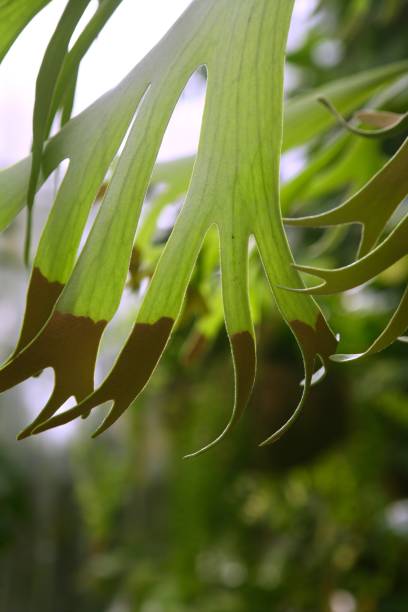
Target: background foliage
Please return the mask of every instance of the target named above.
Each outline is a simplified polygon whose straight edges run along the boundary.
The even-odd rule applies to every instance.
[[[399,343],[368,361],[349,366],[334,365],[328,378],[313,390],[303,414],[288,435],[271,448],[259,449],[256,444],[288,418],[296,399],[300,370],[295,343],[275,312],[261,302],[259,372],[252,404],[237,431],[208,455],[184,463],[180,457],[220,431],[230,402],[231,388],[222,382],[232,377],[228,343],[223,333],[193,362],[188,359],[192,320],[206,307],[198,267],[181,326],[149,389],[116,428],[95,443],[89,440],[92,423],[74,434],[71,442],[60,448],[34,440],[19,444],[12,439],[23,421],[17,392],[1,396],[2,446],[0,457],[0,608],[11,612],[100,611],[182,612],[193,609],[199,612],[307,612],[317,610],[336,612],[402,612],[408,606],[408,484],[406,347]],[[288,56],[297,91],[303,91],[341,75],[405,58],[407,6],[402,0],[385,4],[374,0],[348,2],[324,1],[316,13],[316,23],[302,46]],[[345,351],[366,345],[383,326],[388,311],[396,305],[407,272],[402,261],[357,294],[323,300],[334,329],[342,328]],[[338,202],[361,185],[398,146],[400,139],[357,143],[358,156],[351,146],[330,170],[305,185],[302,204],[314,209]],[[20,225],[12,226],[0,246],[3,281],[11,286],[23,270],[14,256],[23,238]],[[315,262],[322,252],[319,231],[290,232],[297,257]],[[355,244],[338,233],[331,236],[330,258],[317,260],[326,266],[348,262]],[[393,100],[389,110],[406,111],[406,87]],[[124,332],[123,320],[107,340],[106,353]],[[1,338],[5,356],[13,338]],[[316,144],[305,155],[320,150]]]

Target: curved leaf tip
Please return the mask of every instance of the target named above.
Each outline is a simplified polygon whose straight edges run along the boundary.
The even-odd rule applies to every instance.
[[[290,428],[296,421],[301,413],[308,395],[311,386],[321,380],[324,376],[329,357],[337,350],[338,339],[330,329],[323,315],[319,311],[315,327],[299,320],[290,321],[290,325],[298,341],[303,356],[305,372],[305,377],[303,383],[303,389],[301,398],[295,410],[289,419],[275,432],[259,445],[262,447],[271,444],[279,440]],[[323,365],[314,375],[313,371],[315,364],[317,358],[320,358]]]
[[[390,137],[406,131],[408,123],[408,113],[403,114],[391,113],[383,111],[358,111],[355,115],[359,120],[377,129],[364,129],[358,128],[346,120],[336,108],[327,98],[320,96],[317,99],[337,120],[342,126],[355,135],[362,136],[367,138]]]
[[[188,459],[196,457],[206,452],[221,442],[236,424],[242,415],[250,399],[254,384],[256,372],[256,350],[254,338],[251,333],[247,331],[231,334],[230,341],[234,366],[234,374],[235,394],[233,411],[230,419],[227,425],[221,434],[214,440],[198,451],[185,455],[183,459]]]

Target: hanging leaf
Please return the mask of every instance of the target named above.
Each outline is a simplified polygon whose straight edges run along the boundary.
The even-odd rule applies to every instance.
[[[180,313],[190,279],[204,239],[210,229],[215,227],[219,236],[224,317],[230,340],[235,373],[235,402],[231,418],[222,435],[205,450],[221,439],[238,420],[251,394],[256,366],[255,340],[248,293],[248,241],[253,235],[269,282],[281,314],[294,333],[304,358],[305,378],[301,401],[288,423],[265,442],[276,440],[298,416],[311,384],[321,375],[313,376],[317,358],[325,365],[338,344],[313,298],[305,294],[287,292],[279,286],[304,287],[293,262],[282,224],[279,197],[279,160],[282,147],[294,147],[333,125],[333,119],[315,103],[316,92],[293,100],[285,113],[286,129],[282,135],[283,79],[285,45],[293,3],[286,0],[195,0],[170,31],[122,83],[65,126],[44,148],[42,163],[44,178],[65,158],[71,161],[45,229],[35,259],[22,334],[15,354],[0,371],[0,389],[5,390],[46,367],[55,368],[55,388],[47,405],[20,438],[85,415],[105,401],[113,401],[113,406],[96,433],[100,433],[116,421],[146,385],[163,352]],[[93,373],[100,337],[118,307],[126,281],[140,213],[161,141],[177,100],[193,71],[205,64],[208,75],[206,102],[199,148],[186,200],[155,270],[132,331],[111,372],[96,391],[92,393]],[[344,112],[352,110],[385,84],[407,71],[406,62],[328,85],[326,91]],[[76,255],[88,213],[133,117],[134,121],[122,153],[115,164],[104,200],[76,265]],[[79,403],[75,408],[53,417],[58,408],[73,394]]]
[[[381,111],[371,111],[369,110],[356,112],[356,118],[365,123],[378,129],[370,130],[358,128],[344,119],[344,118],[336,108],[333,103],[324,97],[318,97],[319,102],[323,104],[338,121],[344,127],[355,135],[362,136],[369,138],[388,137],[392,137],[407,131],[408,125],[408,113],[402,114],[393,113]]]
[[[357,223],[363,226],[358,256],[362,256],[367,254],[377,243],[384,230],[386,224],[396,209],[408,192],[408,140],[407,138],[395,154],[363,188],[341,205],[329,211],[320,214],[299,218],[285,219],[285,224],[290,225],[308,227],[323,227],[347,224]]]
[[[102,331],[117,309],[125,281],[140,209],[161,140],[175,104],[189,76],[198,66],[206,64],[208,72],[207,97],[199,149],[187,198],[155,271],[132,332],[113,369],[99,389],[64,418],[85,414],[103,401],[114,400],[114,406],[97,433],[102,432],[118,418],[145,386],[164,349],[179,313],[195,262],[208,229],[213,226],[219,228],[224,311],[234,361],[236,389],[234,411],[223,436],[240,416],[250,396],[255,372],[255,342],[248,296],[248,239],[254,234],[271,285],[281,282],[299,282],[299,277],[290,264],[292,260],[282,225],[279,204],[279,159],[282,137],[283,61],[292,2],[225,2],[195,2],[131,78],[139,84],[142,101],[123,153],[118,161],[99,213],[73,273],[58,300],[52,316],[32,342],[4,367],[0,374],[0,384],[3,389],[29,376],[42,367],[51,366],[56,370],[56,385],[50,401],[32,427],[51,416],[66,398],[73,394],[80,400],[89,393],[97,347]],[[275,290],[275,297],[283,315],[290,325],[301,347],[306,369],[305,396],[312,376],[315,359],[319,354],[324,362],[334,350],[336,342],[315,303],[308,297]],[[61,266],[61,259],[54,254],[61,240],[53,234],[54,245],[50,251],[50,236],[43,240],[38,252],[50,266]],[[60,226],[59,237],[68,230],[57,202],[52,213]],[[254,95],[258,112],[253,114]],[[21,436],[28,435],[32,429],[28,428]]]

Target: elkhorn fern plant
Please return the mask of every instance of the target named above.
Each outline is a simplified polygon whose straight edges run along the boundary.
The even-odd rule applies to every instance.
[[[299,413],[312,383],[321,378],[330,356],[336,352],[337,340],[313,298],[308,293],[295,266],[283,227],[280,204],[279,169],[281,151],[304,143],[332,125],[334,119],[315,102],[316,95],[328,97],[343,114],[357,108],[382,86],[408,71],[406,61],[331,84],[316,94],[303,96],[289,102],[283,118],[283,81],[285,48],[294,0],[195,0],[163,39],[119,85],[65,125],[55,137],[45,141],[60,101],[64,74],[72,86],[85,45],[64,59],[67,43],[81,12],[72,13],[70,2],[50,44],[56,44],[58,52],[51,84],[38,76],[33,155],[0,174],[0,228],[5,228],[26,203],[31,211],[36,190],[64,158],[70,162],[45,227],[34,260],[24,321],[17,348],[0,371],[0,390],[8,389],[49,366],[55,370],[55,387],[49,400],[36,419],[19,435],[20,439],[86,415],[104,402],[114,403],[95,435],[102,433],[119,418],[147,384],[170,338],[179,315],[202,243],[211,227],[218,231],[224,320],[230,341],[235,375],[235,402],[229,423],[214,444],[224,436],[240,417],[251,395],[256,369],[255,337],[249,301],[248,264],[250,238],[255,243],[279,310],[296,338],[302,354],[305,373],[302,396],[290,420],[265,442],[271,442],[283,434]],[[162,138],[177,102],[189,78],[200,66],[207,69],[206,101],[199,146],[183,206],[159,260],[129,336],[110,373],[98,389],[93,390],[94,368],[101,336],[118,307],[125,286],[141,210]],[[77,252],[91,207],[110,168],[112,173],[101,207],[79,258]],[[183,187],[170,183],[154,215],[171,195],[183,193]],[[79,402],[73,409],[54,415],[71,395]],[[114,159],[130,125],[131,129],[122,153]],[[22,17],[20,29],[35,11]],[[190,178],[188,159],[182,174]],[[314,374],[318,360],[323,367]],[[111,12],[119,4],[111,1]],[[160,177],[160,167],[152,175]]]

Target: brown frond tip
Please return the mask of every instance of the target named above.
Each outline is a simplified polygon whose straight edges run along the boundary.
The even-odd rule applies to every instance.
[[[48,320],[57,301],[65,285],[57,281],[49,281],[42,273],[38,267],[34,267],[31,277],[27,295],[26,309],[19,339],[13,355],[15,355],[31,342]]]
[[[319,312],[315,327],[309,325],[302,321],[296,320],[290,321],[290,325],[298,340],[307,363],[313,363],[318,354],[325,364],[328,358],[336,352],[338,340],[329,327],[323,315]]]
[[[163,317],[153,324],[143,323],[136,323],[114,367],[99,389],[98,389],[78,405],[71,409],[57,415],[45,423],[45,419],[36,429],[34,433],[39,433],[56,426],[65,424],[80,416],[86,415],[90,410],[108,401],[114,401],[112,409],[94,435],[99,435],[114,423],[130,405],[146,385],[157,364],[170,336],[174,323],[173,318]]]
[[[113,398],[114,404],[111,410],[93,436],[100,435],[116,421],[130,405],[143,389],[149,380],[157,364],[166,345],[175,321],[167,317],[162,317],[155,324],[136,323],[113,369],[103,385],[94,395],[93,400],[88,407],[87,402],[83,403],[86,409]]]
[[[256,351],[254,339],[250,332],[245,331],[231,335],[231,345],[233,353],[235,367],[236,377],[235,406],[236,420],[240,418],[248,403],[252,393],[256,371]]]
[[[69,397],[74,396],[79,402],[93,391],[93,382],[95,362],[100,339],[106,325],[106,321],[93,322],[89,317],[80,317],[55,311],[40,333],[28,346],[6,364],[0,371],[0,392],[11,388],[45,368],[52,367],[55,372],[55,387],[49,402],[35,421],[35,425],[52,416]],[[24,430],[24,435],[20,433],[20,438],[28,436],[34,425]]]

